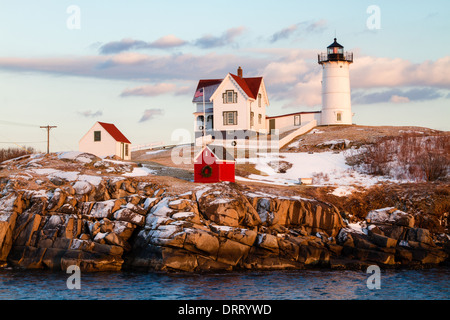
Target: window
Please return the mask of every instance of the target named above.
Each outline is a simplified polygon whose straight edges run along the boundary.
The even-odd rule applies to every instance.
[[[233,90],[228,90],[224,93],[223,94],[223,102],[224,104],[237,103],[237,92],[236,92]]]
[[[127,144],[125,144],[125,156],[128,156],[129,152],[129,145]]]
[[[101,141],[101,131],[94,131],[94,141]]]
[[[258,107],[261,107],[261,102],[262,98],[261,94],[258,94]]]
[[[223,124],[226,125],[237,125],[237,111],[230,111],[226,112],[223,112]]]
[[[262,114],[258,114],[258,124],[261,124],[262,122]]]
[[[294,115],[294,125],[296,126],[300,126],[301,124],[301,115]]]
[[[213,115],[208,115],[207,118],[206,125],[206,129],[209,130],[213,129]]]
[[[199,130],[203,130],[204,122],[204,116],[202,115],[200,116],[198,116],[197,119],[197,129]]]
[[[342,121],[342,113],[337,113],[336,118],[337,121]]]
[[[250,126],[254,126],[254,112],[251,112],[250,115]]]

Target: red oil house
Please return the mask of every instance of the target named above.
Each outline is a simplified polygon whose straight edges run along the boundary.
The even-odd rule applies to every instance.
[[[235,160],[233,156],[226,151],[226,149],[221,146],[206,145],[197,155],[194,159],[194,181],[198,183],[212,183],[226,181],[235,182]]]

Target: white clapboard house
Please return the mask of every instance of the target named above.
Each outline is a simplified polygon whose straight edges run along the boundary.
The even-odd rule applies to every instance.
[[[101,122],[97,121],[85,135],[83,136],[79,142],[79,151],[93,154],[99,157],[116,156],[124,160],[131,160],[131,143],[124,135],[114,124]]]

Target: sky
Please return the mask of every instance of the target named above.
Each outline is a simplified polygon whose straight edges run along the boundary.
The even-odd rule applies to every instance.
[[[199,79],[222,79],[229,73],[236,73],[239,66],[243,68],[244,76],[263,76],[270,103],[266,113],[271,116],[302,111],[321,110],[321,68],[317,61],[317,54],[325,51],[334,38],[355,56],[350,69],[353,122],[360,125],[422,126],[440,130],[450,130],[450,44],[447,33],[450,29],[450,2],[446,0],[414,1],[349,0],[333,1],[266,0],[228,1],[129,1],[72,0],[8,1],[0,0],[0,148],[30,146],[40,151],[46,151],[47,132],[39,126],[58,126],[50,131],[50,151],[78,150],[78,141],[98,121],[114,123],[134,145],[149,144],[177,144],[193,138],[194,110],[192,99]]]

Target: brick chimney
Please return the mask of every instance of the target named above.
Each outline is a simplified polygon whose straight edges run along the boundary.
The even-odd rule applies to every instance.
[[[241,78],[243,78],[243,71],[241,67],[239,66],[237,71],[237,75]]]

